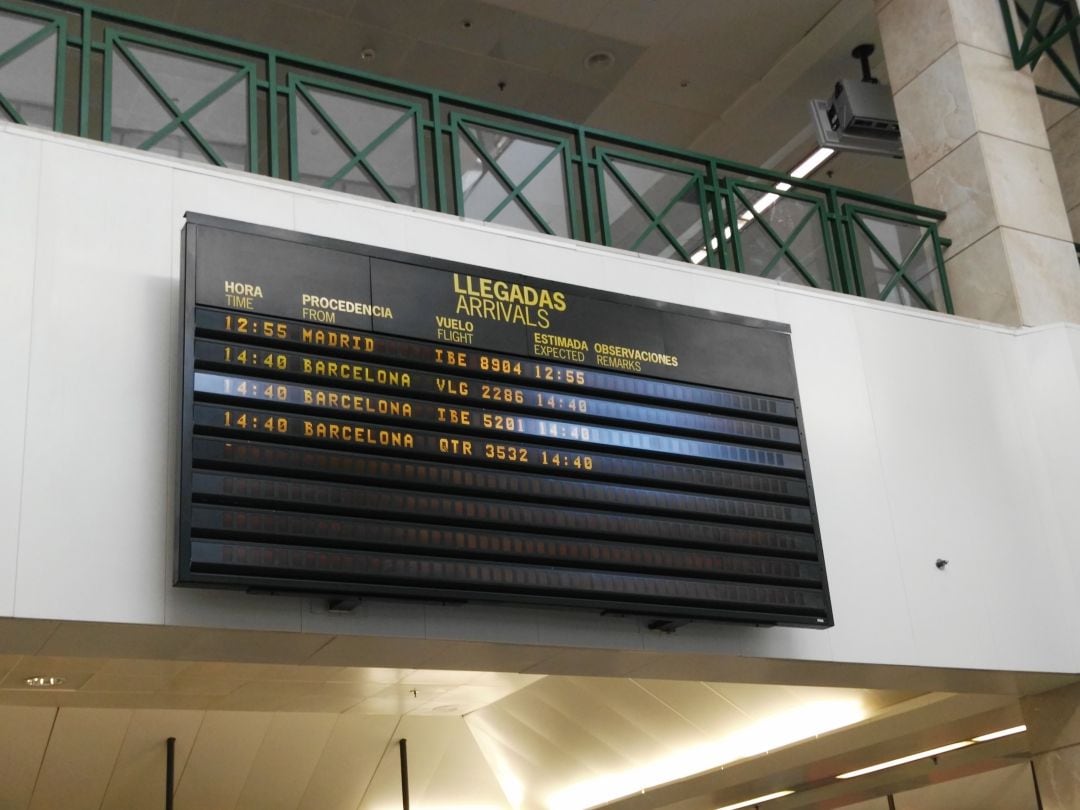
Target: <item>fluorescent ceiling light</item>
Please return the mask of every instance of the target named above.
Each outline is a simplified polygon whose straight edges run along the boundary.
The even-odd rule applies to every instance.
[[[838,775],[836,779],[846,779],[878,771],[934,756],[974,744],[971,739],[954,743],[870,766]]]
[[[834,149],[823,147],[818,149],[805,159],[788,173],[793,177],[802,179],[806,177],[817,169],[825,162],[835,154]]]
[[[769,208],[779,200],[779,195],[772,193],[768,193],[761,197],[758,201],[754,203],[753,208],[756,213],[761,213]]]
[[[834,150],[827,148],[819,148],[788,173],[795,178],[804,178],[813,172],[834,155]],[[768,193],[759,199],[753,206],[754,211],[761,214],[778,201],[779,197],[776,193]],[[779,182],[774,187],[777,191],[786,192],[792,188],[791,184],[784,182]],[[750,214],[746,212],[745,217],[749,218]]]
[[[691,256],[691,261],[695,264],[699,264],[707,257],[707,252],[705,248],[702,248]],[[715,236],[711,241],[711,246],[715,251],[719,246],[719,241]],[[730,232],[730,228],[725,228],[725,239],[729,238]]]
[[[982,735],[937,748],[881,763],[864,768],[838,775],[836,779],[846,779],[878,771],[930,757],[976,744],[1013,735],[1026,731],[1026,725],[1020,725]]]
[[[788,789],[776,792],[722,807],[716,810],[738,810],[741,808],[746,808],[772,800],[793,794],[796,791]]]
[[[688,748],[672,751],[668,755],[626,770],[603,773],[573,784],[559,787],[545,798],[546,810],[585,810],[702,772],[755,756],[859,722],[869,715],[860,698],[837,698],[808,702],[795,708],[759,720],[723,736]]]
[[[973,742],[979,743],[1001,738],[1024,732],[1027,730],[1026,725],[1020,725],[1011,728],[989,733],[972,738]]]

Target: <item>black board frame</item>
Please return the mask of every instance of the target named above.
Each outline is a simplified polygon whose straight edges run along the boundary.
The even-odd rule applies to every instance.
[[[180,361],[181,420],[177,458],[179,462],[178,501],[174,562],[174,583],[183,586],[240,589],[253,592],[316,596],[344,600],[372,597],[444,602],[479,601],[537,605],[639,615],[664,620],[704,619],[763,625],[776,624],[822,628],[831,627],[834,621],[802,416],[788,326],[781,323],[633,297],[609,291],[536,279],[537,284],[545,284],[570,294],[618,305],[627,305],[745,327],[786,339],[790,389],[781,393],[753,391],[749,393],[786,397],[793,401],[809,503],[817,563],[821,565],[822,610],[812,615],[796,615],[761,609],[687,607],[683,605],[644,605],[632,601],[602,600],[563,595],[493,593],[488,590],[441,586],[413,587],[376,584],[350,585],[303,578],[284,579],[272,576],[193,573],[191,551],[192,459],[194,395],[195,286],[199,230],[208,228],[286,241],[296,245],[332,250],[447,272],[493,277],[507,276],[505,271],[379,247],[188,212],[182,238]],[[562,365],[575,365],[567,361],[555,361]]]

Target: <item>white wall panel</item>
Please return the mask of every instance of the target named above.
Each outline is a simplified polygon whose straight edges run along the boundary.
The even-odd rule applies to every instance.
[[[302,629],[307,632],[361,635],[422,637],[426,636],[425,608],[423,604],[380,599],[363,600],[354,610],[347,612],[328,612],[325,600],[309,600],[302,614]]]
[[[166,624],[199,627],[225,627],[252,630],[300,631],[303,600],[297,597],[254,594],[237,591],[178,588],[172,586],[172,570],[174,527],[169,526],[166,552],[169,563],[159,572],[165,588],[165,601],[164,612]]]
[[[870,655],[877,661],[895,663],[911,660],[914,644],[904,583],[896,574],[898,556],[872,414],[853,306],[834,297],[778,295],[778,320],[790,324],[811,473],[817,503],[824,553],[836,626],[826,634],[810,634],[829,639],[831,658],[857,660]],[[745,655],[763,651],[759,637],[743,651]]]
[[[1071,349],[1072,354],[1073,366],[1078,383],[1080,383],[1080,325],[1066,325],[1065,330],[1066,338]]]
[[[1019,413],[1014,396],[1015,377],[1007,361],[1013,335],[996,330],[949,323],[901,313],[893,315],[862,308],[855,315],[899,555],[899,572],[908,595],[918,660],[944,666],[964,666],[964,661],[979,660],[988,668],[1044,668],[1071,655],[1064,638],[1051,645],[1032,629],[1053,619],[1063,595],[1042,576],[1047,557],[1047,527],[1024,482],[1033,461],[1015,427],[1028,415]],[[938,557],[950,561],[942,571],[934,565]]]
[[[490,606],[465,604],[448,609],[439,605],[425,605],[425,633],[430,638],[457,640],[472,640],[486,642],[535,645],[540,642],[536,611],[528,607],[510,606],[500,606],[497,618],[490,611]]]
[[[5,158],[0,164],[0,299],[4,308],[5,329],[0,342],[4,360],[0,372],[0,615],[13,616],[15,601],[15,580],[22,488],[27,389],[30,355],[31,325],[39,209],[38,194],[41,165],[41,143],[37,139],[20,137],[5,137]]]
[[[352,233],[350,241],[366,244],[375,244],[392,249],[408,251],[410,242],[407,221],[400,217],[390,203],[378,208],[374,203],[359,205],[352,200],[340,201],[336,195],[313,196],[297,197],[294,202],[295,229],[299,231],[332,238],[341,238],[341,233]]]
[[[1017,395],[1028,418],[1022,426],[1024,436],[1036,459],[1027,482],[1042,514],[1048,535],[1056,538],[1055,554],[1042,561],[1039,578],[1056,583],[1065,600],[1062,613],[1053,625],[1038,625],[1033,632],[1040,636],[1060,632],[1064,638],[1076,638],[1080,633],[1080,591],[1076,587],[1076,578],[1080,568],[1080,522],[1076,518],[1075,504],[1080,487],[1080,418],[1080,328],[1058,328],[1031,331],[1017,338],[1015,352],[1020,370],[1017,377]]]
[[[160,165],[120,159],[85,142],[44,142],[40,192],[43,227],[38,231],[21,536],[16,611],[20,616],[161,623],[164,587],[160,576],[146,576],[164,565],[168,457],[175,430],[171,419],[176,335],[171,329],[176,287],[171,229],[171,172]]]
[[[169,160],[45,133],[0,126],[0,178],[13,178],[23,202],[40,195],[41,224],[21,209],[0,225],[23,245],[13,258],[16,295],[27,301],[27,278],[33,277],[32,324],[14,317],[30,367],[19,559],[15,566],[8,509],[0,509],[0,572],[15,569],[15,616],[301,632],[340,636],[314,655],[360,665],[357,655],[440,659],[458,641],[536,648],[540,668],[580,672],[607,656],[607,669],[654,671],[659,654],[750,656],[782,659],[1061,671],[1080,671],[1080,651],[1072,649],[1080,600],[1068,585],[1080,572],[1074,503],[1080,482],[1075,460],[1080,455],[1080,329],[1012,331],[532,235]],[[790,323],[837,627],[824,631],[697,624],[668,636],[645,630],[637,620],[567,611],[396,604],[367,600],[351,615],[328,614],[320,601],[170,587],[177,407],[176,336],[182,214],[190,210],[393,248],[698,307]],[[0,458],[0,499],[11,499],[18,483],[12,460]],[[0,416],[19,415],[21,393],[0,391]],[[41,146],[41,179],[24,163]],[[12,599],[0,573],[0,616]],[[0,440],[17,446],[24,438],[7,432]],[[944,572],[933,567],[938,556],[951,560]]]

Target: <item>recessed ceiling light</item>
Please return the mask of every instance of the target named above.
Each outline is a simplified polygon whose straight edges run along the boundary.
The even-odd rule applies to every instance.
[[[602,50],[591,53],[585,58],[584,63],[585,67],[590,70],[603,70],[611,67],[615,61],[614,55],[609,51]]]
[[[33,687],[53,687],[62,685],[65,681],[65,678],[58,676],[39,676],[26,677],[25,681],[26,685]]]

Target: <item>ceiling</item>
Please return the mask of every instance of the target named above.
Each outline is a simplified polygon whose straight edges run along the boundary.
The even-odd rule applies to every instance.
[[[513,108],[769,168],[790,170],[815,147],[808,112],[809,99],[827,97],[837,79],[859,77],[859,65],[849,54],[855,45],[869,41],[879,46],[872,63],[878,75],[886,79],[873,0],[487,0],[255,0],[224,4],[211,0],[106,0],[98,5],[134,12],[146,17],[248,41]],[[911,200],[903,161],[847,153],[834,158],[817,178],[905,200]],[[588,68],[586,59],[597,52],[612,55],[608,67]]]
[[[265,633],[230,634],[233,654],[212,647],[221,631],[144,627],[137,630],[144,658],[105,657],[131,644],[131,627],[3,620],[0,650],[21,653],[0,655],[0,807],[4,810],[102,810],[157,807],[165,788],[165,739],[176,738],[176,810],[391,810],[401,805],[399,740],[406,739],[411,803],[418,810],[584,810],[593,806],[622,810],[703,810],[789,786],[799,790],[769,810],[849,806],[886,810],[865,800],[916,789],[929,790],[933,802],[898,806],[995,809],[996,804],[934,804],[940,796],[999,795],[998,779],[1022,793],[1029,783],[998,772],[1026,758],[1026,734],[952,752],[930,766],[927,761],[843,782],[834,775],[865,765],[1016,725],[1021,719],[1016,695],[932,693],[877,689],[317,664],[318,650],[301,663],[244,663],[235,657],[272,659],[273,633],[262,650],[247,646]],[[957,791],[937,784],[971,776],[980,787]],[[46,689],[27,684],[32,676],[59,676],[64,682]],[[1003,810],[1026,810],[1023,803],[1000,805]],[[335,643],[319,638],[323,650]]]
[[[571,800],[550,798],[607,772],[635,773],[656,759],[745,735],[781,718],[791,738],[858,720],[906,697],[894,692],[448,671],[8,655],[0,663],[0,781],[10,808],[124,808],[152,806],[162,791],[165,738],[176,737],[177,808],[392,808],[400,803],[398,739],[408,739],[410,791],[417,806],[526,807],[569,806]],[[64,683],[53,689],[30,688],[25,679],[42,673],[64,677]],[[618,795],[624,776],[590,793],[602,800]],[[512,803],[505,794],[517,792],[521,800]]]

